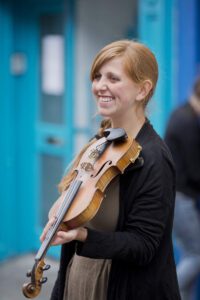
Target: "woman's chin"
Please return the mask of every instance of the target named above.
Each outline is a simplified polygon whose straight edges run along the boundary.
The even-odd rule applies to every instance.
[[[113,112],[103,109],[99,108],[101,109],[98,109],[98,114],[105,118],[112,118],[113,114]]]

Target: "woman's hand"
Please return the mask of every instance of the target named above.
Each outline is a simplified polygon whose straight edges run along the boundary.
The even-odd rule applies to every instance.
[[[78,227],[80,228],[73,229],[66,232],[66,231],[57,231],[51,243],[51,245],[59,245],[63,244],[76,240],[84,242],[86,240],[87,236],[87,229],[83,227]],[[46,225],[40,237],[41,242],[43,242],[45,239],[47,233],[51,226],[55,223],[56,219],[55,217],[52,217]]]
[[[55,236],[52,242],[52,245],[58,245],[67,243],[72,241],[75,240],[84,242],[86,240],[87,236],[87,229],[82,227],[74,229],[67,231],[58,231]]]

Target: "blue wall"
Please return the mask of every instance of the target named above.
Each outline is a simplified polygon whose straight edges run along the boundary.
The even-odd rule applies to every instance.
[[[193,83],[197,75],[200,71],[198,64],[199,60],[199,26],[199,18],[198,14],[199,10],[198,0],[187,1],[177,0],[177,28],[177,35],[178,43],[177,52],[178,62],[177,69],[178,95],[178,104],[185,102],[191,91]]]
[[[162,135],[164,134],[166,122],[170,113],[174,106],[175,101],[174,96],[175,73],[174,72],[174,49],[175,45],[174,40],[174,24],[173,20],[174,8],[174,1],[172,0],[165,1],[161,0],[144,0],[139,2],[139,40],[140,40],[150,47],[150,48],[154,53],[158,61],[159,67],[159,79],[155,95],[150,103],[149,114],[152,122],[156,130]]]
[[[14,90],[13,79],[10,70],[10,61],[13,44],[12,26],[13,28],[12,15],[12,7],[10,1],[6,1],[6,3],[0,1],[0,37],[1,41],[0,54],[0,81],[1,85],[0,106],[0,126],[1,130],[0,147],[1,151],[0,160],[0,177],[1,187],[0,191],[1,205],[1,219],[0,242],[0,257],[4,257],[15,253],[15,247],[17,243],[17,237],[18,221],[20,217],[16,209],[17,205],[16,200],[16,168],[16,145],[17,133],[15,130],[16,119],[15,112],[15,104],[13,96]]]

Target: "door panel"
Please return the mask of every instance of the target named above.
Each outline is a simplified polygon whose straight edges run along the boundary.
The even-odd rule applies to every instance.
[[[63,173],[66,160],[71,158],[68,149],[71,149],[70,141],[67,140],[66,135],[69,125],[65,119],[65,113],[66,101],[69,108],[72,104],[71,99],[67,99],[65,89],[65,79],[64,77],[66,64],[65,63],[65,57],[66,47],[65,25],[67,21],[63,10],[53,12],[53,8],[51,11],[40,11],[38,20],[39,30],[39,38],[40,50],[38,54],[40,66],[39,86],[39,93],[37,117],[36,146],[37,165],[38,179],[36,183],[38,193],[37,196],[38,209],[36,229],[38,237],[48,218],[48,213],[53,203],[58,197],[57,185]],[[57,246],[49,249],[48,254],[57,255],[59,250]],[[38,243],[36,243],[35,248],[38,249]]]
[[[53,155],[50,155],[45,153],[40,155],[40,159],[41,169],[40,167],[41,173],[41,183],[40,194],[39,198],[41,199],[40,210],[40,226],[43,227],[45,226],[47,220],[49,209],[52,205],[52,203],[58,196],[56,184],[58,183],[58,179],[59,179],[63,171],[63,161],[61,157],[57,157]],[[48,175],[51,174],[50,176]]]
[[[53,14],[52,10],[51,13],[46,12],[42,12],[39,18],[40,67],[40,92],[38,110],[38,117],[37,136],[40,141],[37,145],[38,159],[38,169],[40,181],[38,184],[38,195],[40,211],[39,216],[39,228],[44,226],[47,221],[49,209],[58,196],[56,185],[57,184],[62,173],[64,163],[62,154],[64,153],[65,141],[65,137],[60,135],[64,128],[64,45],[64,18],[62,12]]]
[[[65,74],[73,74],[73,36],[72,23],[68,21],[69,15],[72,19],[71,8],[67,5],[72,1],[45,1],[46,4],[30,0],[24,1],[20,11],[16,3],[15,18],[15,32],[16,36],[15,41],[15,52],[23,54],[26,59],[26,63],[27,67],[24,73],[15,78],[16,88],[16,102],[18,123],[17,127],[18,137],[18,146],[17,155],[18,159],[17,200],[21,218],[18,223],[21,231],[21,239],[19,239],[19,252],[23,252],[32,250],[37,251],[40,245],[39,236],[44,226],[48,219],[48,212],[54,202],[58,196],[57,186],[67,164],[72,159],[73,145],[73,116],[72,111],[73,103],[73,76],[70,76],[70,83],[68,86],[68,78]],[[52,247],[47,253],[58,256],[59,251],[59,247]],[[70,61],[70,73],[68,69],[69,63]],[[33,9],[29,10],[32,4]]]

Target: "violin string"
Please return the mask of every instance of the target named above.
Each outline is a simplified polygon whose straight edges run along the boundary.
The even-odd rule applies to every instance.
[[[70,186],[68,191],[64,198],[64,199],[61,206],[60,207],[57,213],[56,217],[57,219],[56,218],[56,223],[60,221],[60,219],[64,218],[63,217],[63,213],[64,214],[66,213],[65,209],[67,209],[67,208],[70,203],[71,199],[71,197],[74,193],[74,192],[77,188],[79,184],[78,185],[76,179]],[[49,228],[53,230],[55,228]],[[65,199],[68,198],[68,200]]]
[[[57,216],[56,215],[57,219],[56,221],[48,231],[46,237],[38,251],[36,255],[35,260],[37,260],[41,258],[43,256],[47,249],[47,247],[49,244],[52,238],[53,238],[52,233],[57,230],[60,224],[59,223],[60,219],[62,219],[63,218],[65,213],[66,213],[65,209],[67,210],[68,207],[70,203],[73,199],[71,199],[72,195],[74,197],[73,193],[74,194],[79,186],[80,186],[82,182],[81,181],[77,181],[75,180],[70,186],[68,192],[65,196],[65,198],[60,208],[59,209]],[[68,199],[66,202],[65,199],[68,198]],[[58,226],[55,226],[56,225]]]
[[[61,206],[60,206],[56,215],[56,218],[59,219],[61,214],[63,210],[65,205],[65,201],[66,197],[70,197],[69,193],[70,194],[71,191],[71,195],[72,194],[75,187],[75,183],[76,183],[75,181],[71,183],[65,196],[64,195],[64,200],[62,202]]]
[[[66,214],[66,210],[67,210],[69,205],[72,200],[73,199],[70,199],[72,195],[73,195],[75,191],[78,191],[78,189],[80,186],[82,182],[82,181],[75,180],[73,183],[72,189],[70,186],[70,192],[69,190],[70,195],[68,195],[68,192],[65,196],[62,204],[58,212],[58,216],[56,217],[61,218],[59,217],[63,218],[63,214]],[[68,200],[65,199],[68,197]]]
[[[37,254],[35,259],[40,259],[40,257],[42,257],[47,249],[47,247],[53,237],[54,236],[51,236],[52,234],[55,230],[55,224],[58,223],[60,216],[62,210],[63,212],[63,209],[61,209],[63,206],[63,202],[60,209],[59,208],[59,213],[57,217],[56,223],[53,224],[52,227],[50,227],[47,233],[46,237],[41,246]],[[75,183],[74,181],[70,187],[70,191],[69,189],[68,192],[65,197],[69,196],[69,198],[71,193],[71,196],[75,187]]]

